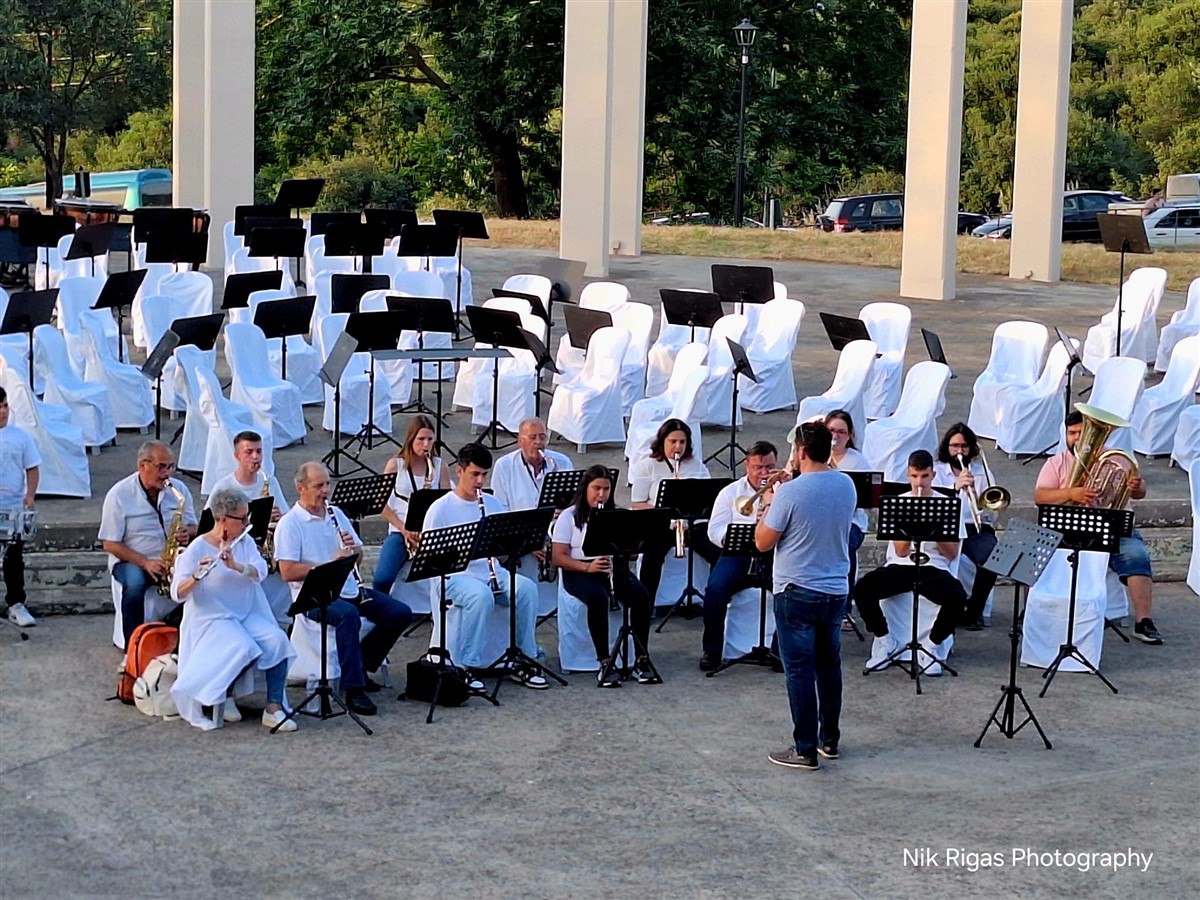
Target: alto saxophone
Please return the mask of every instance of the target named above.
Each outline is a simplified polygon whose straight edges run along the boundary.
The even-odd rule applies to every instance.
[[[684,558],[686,554],[685,547],[685,540],[687,525],[686,519],[676,519],[671,522],[671,526],[675,533],[675,541],[674,554],[675,558]],[[673,458],[674,460],[673,477],[678,481],[681,462],[681,455],[677,453]]]
[[[176,560],[181,550],[179,539],[179,532],[183,528],[184,498],[182,492],[175,488],[171,481],[167,478],[163,487],[171,492],[177,503],[177,508],[173,514],[166,532],[166,542],[160,559],[165,568],[164,574],[157,582],[156,587],[159,594],[163,596],[170,596],[171,584]]]
[[[268,574],[277,571],[278,566],[274,559],[274,539],[277,522],[271,521],[268,525],[266,535],[261,545],[260,552],[267,566]],[[260,494],[260,498],[271,496],[270,479],[264,472],[264,483]]]
[[[489,576],[488,586],[494,597],[499,597],[502,592],[496,573],[493,558],[488,556]],[[476,494],[481,520],[486,516],[486,509],[482,490],[477,488]]]

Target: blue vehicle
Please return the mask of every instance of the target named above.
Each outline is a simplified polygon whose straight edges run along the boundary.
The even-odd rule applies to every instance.
[[[110,202],[128,210],[151,206],[172,206],[172,176],[170,171],[165,169],[144,169],[90,174],[91,190],[90,199]],[[45,181],[32,184],[0,189],[0,202],[20,200],[39,208],[45,208]],[[75,175],[64,175],[63,198],[75,191]]]

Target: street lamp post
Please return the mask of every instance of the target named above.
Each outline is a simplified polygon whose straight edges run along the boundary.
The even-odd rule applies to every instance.
[[[738,150],[735,183],[734,212],[734,227],[743,227],[743,196],[745,173],[745,133],[747,96],[750,55],[758,30],[748,19],[744,18],[733,30],[741,56],[741,89],[740,94]]]

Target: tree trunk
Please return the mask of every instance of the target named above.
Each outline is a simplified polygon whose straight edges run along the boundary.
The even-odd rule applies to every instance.
[[[502,131],[487,122],[479,121],[476,126],[488,149],[491,158],[493,179],[498,215],[502,217],[529,218],[528,197],[524,180],[517,136],[511,133]]]
[[[61,180],[63,165],[65,158],[65,132],[62,136],[62,140],[58,142],[61,149],[56,152],[56,137],[51,128],[47,126],[44,133],[44,138],[41,142],[40,153],[43,162],[46,188],[45,192],[46,212],[53,212],[54,206],[54,201],[60,197],[62,193]]]

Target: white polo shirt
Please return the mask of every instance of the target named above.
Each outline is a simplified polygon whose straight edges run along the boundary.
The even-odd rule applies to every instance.
[[[0,509],[22,508],[27,488],[26,475],[27,470],[41,465],[41,458],[35,443],[31,435],[11,422],[0,430]]]
[[[754,514],[746,516],[737,511],[736,506],[739,498],[752,496],[759,488],[751,485],[747,477],[743,477],[726,486],[717,496],[708,523],[708,537],[717,548],[722,548],[728,526],[732,524],[752,524],[756,523],[757,503]]]
[[[553,543],[567,544],[570,549],[569,554],[572,559],[581,560],[590,559],[582,550],[587,530],[586,524],[581,528],[576,524],[574,508],[568,508],[561,513],[552,528],[551,538]]]
[[[573,467],[570,458],[554,450],[545,450],[546,464],[536,476],[519,449],[498,458],[491,472],[491,484],[497,498],[511,511],[536,508],[545,479],[546,471],[570,471]]]
[[[424,521],[424,532],[478,521],[481,517],[478,500],[464,500],[452,491],[437,500],[429,508]],[[491,570],[487,559],[477,559],[469,562],[464,574],[468,574],[485,582],[489,579]],[[497,497],[484,493],[483,500],[487,513],[492,514],[508,511]]]
[[[402,522],[406,522],[411,494],[416,490],[423,489],[425,479],[423,475],[419,481],[407,467],[403,459],[397,459],[396,478],[393,490],[388,500],[387,506]],[[441,457],[433,457],[432,476],[430,482],[430,489],[439,489],[443,464]],[[399,533],[399,529],[389,521],[388,526],[389,533]]]
[[[297,502],[281,517],[276,526],[274,553],[275,560],[319,565],[332,561],[340,551],[343,545],[338,528],[350,535],[356,547],[361,547],[362,543],[346,516],[336,507],[331,508],[337,521],[336,528],[327,515],[313,515]],[[344,599],[353,600],[358,598],[360,585],[352,571],[343,586],[340,596]],[[294,602],[300,592],[303,581],[287,582]]]
[[[654,505],[657,500],[659,485],[663,479],[675,477],[673,461],[667,460],[658,460],[648,456],[637,461],[633,467],[633,483],[631,493],[632,503],[645,502]],[[709,470],[699,458],[695,456],[680,461],[678,478],[711,478]]]
[[[136,472],[115,483],[105,496],[98,536],[98,540],[122,543],[131,550],[151,559],[160,558],[166,543],[166,533],[179,505],[174,492],[167,487],[159,493],[156,505],[152,503]],[[191,492],[181,480],[173,478],[169,482],[183,497],[182,525],[193,526],[197,524]],[[110,553],[108,563],[110,571],[119,560]]]
[[[253,482],[249,486],[241,484],[232,472],[218,480],[209,494],[204,506],[205,510],[211,508],[212,496],[219,490],[229,489],[241,491],[250,501],[260,499],[263,495],[263,485],[268,484],[267,495],[273,498],[274,506],[286,511],[288,505],[280,484],[275,477],[260,469],[255,475]]]

